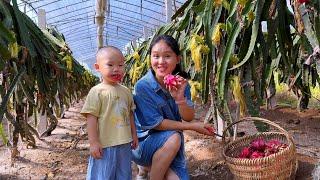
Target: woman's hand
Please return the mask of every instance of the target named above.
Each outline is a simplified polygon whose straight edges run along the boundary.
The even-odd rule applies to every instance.
[[[97,142],[95,143],[90,144],[90,155],[95,159],[101,159],[103,156],[103,151],[102,147],[100,143]]]
[[[176,85],[174,86],[167,86],[167,88],[169,91],[172,97],[177,101],[179,101],[184,100],[185,96],[184,98],[184,92],[187,85],[187,80],[182,77],[178,75],[176,75],[177,81]]]
[[[215,135],[215,131],[214,126],[213,128],[210,124],[206,124],[199,122],[195,122],[191,124],[191,130],[193,130],[199,133],[206,135],[213,136]]]

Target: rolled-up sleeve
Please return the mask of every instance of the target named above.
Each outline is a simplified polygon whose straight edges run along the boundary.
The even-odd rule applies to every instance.
[[[135,112],[135,116],[140,124],[141,128],[145,130],[152,129],[159,125],[163,120],[164,119],[157,106],[157,102],[154,101],[151,94],[146,92],[143,88],[138,86],[135,91],[134,98],[134,99],[136,106]]]
[[[186,93],[184,93],[186,98],[187,104],[188,106],[193,107],[194,105],[194,104],[191,98],[191,88],[189,84],[186,86],[185,92]]]

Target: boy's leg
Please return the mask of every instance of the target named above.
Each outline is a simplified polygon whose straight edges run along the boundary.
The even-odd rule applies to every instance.
[[[125,144],[116,146],[117,148],[117,152],[116,157],[117,155],[116,173],[116,180],[131,180],[132,178],[131,159],[132,161],[131,152],[131,143],[129,143]]]
[[[87,175],[86,179],[89,180],[100,180],[111,179],[115,179],[116,173],[116,155],[115,157],[116,151],[114,147],[109,147],[107,148],[103,148],[103,155],[102,159],[94,159],[91,155],[89,158],[88,168],[87,171]]]

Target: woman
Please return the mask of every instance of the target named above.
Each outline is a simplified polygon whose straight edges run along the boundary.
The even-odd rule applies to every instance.
[[[150,168],[150,179],[180,179],[185,180],[189,178],[184,152],[184,147],[183,130],[192,130],[207,135],[213,135],[213,132],[208,131],[208,128],[213,128],[208,125],[198,122],[191,122],[194,118],[194,109],[190,93],[190,86],[185,78],[186,73],[180,71],[179,63],[181,59],[179,47],[177,41],[169,35],[162,35],[155,38],[151,44],[150,48],[151,60],[151,64],[152,68],[136,83],[134,90],[134,99],[136,104],[135,119],[139,140],[139,147],[133,151],[133,160],[139,165]],[[173,87],[167,88],[163,81],[164,77],[169,74],[177,75],[177,85]]]

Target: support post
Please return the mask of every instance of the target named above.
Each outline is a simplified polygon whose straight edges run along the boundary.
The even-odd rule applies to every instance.
[[[171,18],[173,14],[172,9],[172,0],[165,0],[165,7],[166,17],[166,21],[167,23],[171,22]]]
[[[38,25],[41,29],[45,29],[46,27],[46,13],[45,9],[39,9],[38,12]]]
[[[103,48],[103,38],[104,22],[105,18],[106,6],[107,0],[96,0],[96,3],[95,22],[97,26],[97,46],[99,50],[102,46]]]

